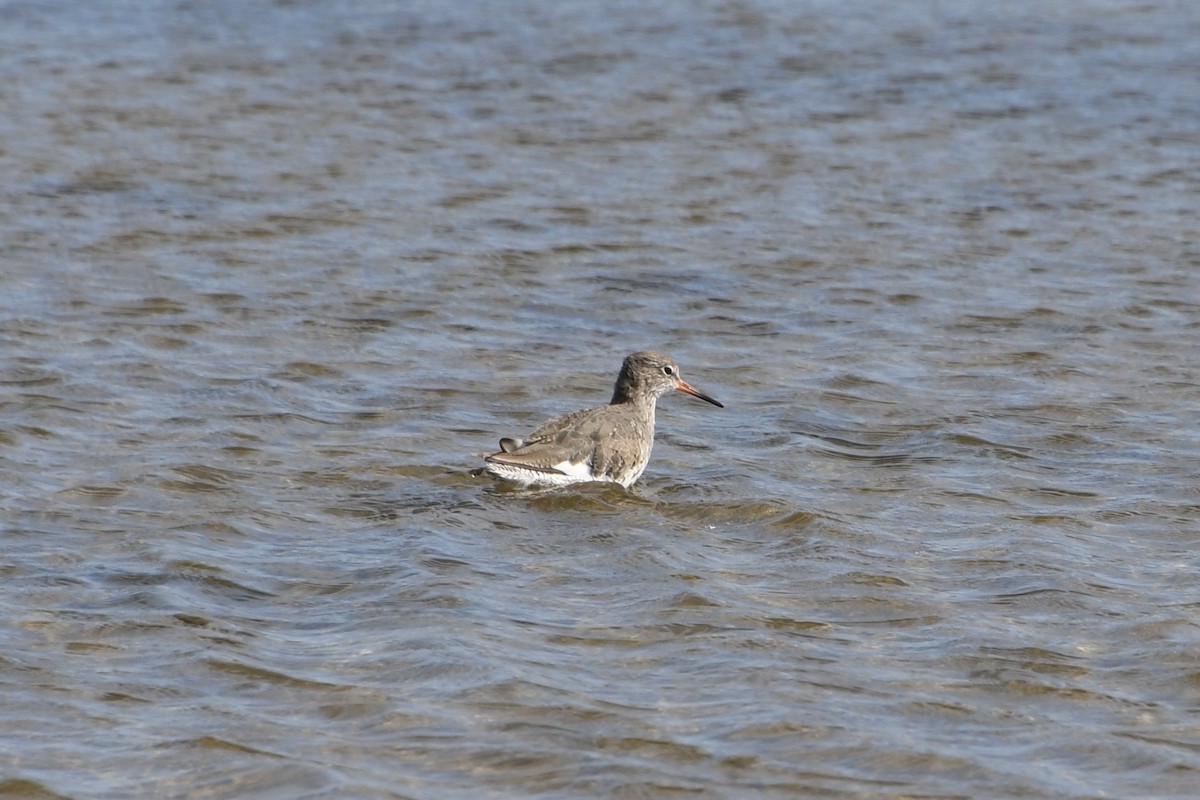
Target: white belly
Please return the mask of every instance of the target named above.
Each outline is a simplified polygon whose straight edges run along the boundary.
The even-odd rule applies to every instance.
[[[577,483],[598,481],[607,482],[617,482],[610,477],[593,475],[589,466],[585,463],[564,462],[553,466],[556,472],[535,470],[499,462],[489,462],[485,469],[487,473],[497,478],[524,486],[559,487]],[[627,486],[637,479],[636,474]]]

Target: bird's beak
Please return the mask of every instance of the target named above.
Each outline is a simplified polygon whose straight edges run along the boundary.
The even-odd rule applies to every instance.
[[[723,409],[724,405],[711,397],[701,392],[683,380],[678,380],[676,388],[680,391],[689,394]]]

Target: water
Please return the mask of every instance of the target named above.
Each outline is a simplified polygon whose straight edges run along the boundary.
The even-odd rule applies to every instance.
[[[1200,516],[1200,253],[1195,224],[1200,148],[1200,9],[1187,2],[950,3],[794,2],[536,3],[19,3],[0,8],[0,255],[2,566],[0,796],[92,798],[460,797],[1193,798],[1200,783],[1200,611],[1195,534]],[[521,436],[551,415],[605,401],[623,355],[649,346],[669,351],[724,410],[680,396],[662,400],[656,454],[633,492],[603,486],[537,495],[501,491],[471,474],[501,435]]]

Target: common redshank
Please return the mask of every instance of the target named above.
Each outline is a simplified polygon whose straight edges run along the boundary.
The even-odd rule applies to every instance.
[[[641,476],[648,462],[653,444],[657,398],[673,390],[681,391],[723,408],[721,403],[682,380],[677,362],[668,356],[657,352],[645,351],[631,354],[624,360],[610,404],[571,413],[555,418],[539,427],[527,439],[501,438],[500,451],[486,457],[485,472],[498,479],[523,486],[555,487],[590,481],[613,482],[628,488]]]

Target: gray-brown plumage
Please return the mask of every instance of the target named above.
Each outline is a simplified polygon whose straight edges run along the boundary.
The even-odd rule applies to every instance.
[[[485,472],[499,479],[527,486],[558,486],[587,481],[605,481],[618,483],[627,488],[638,479],[646,467],[653,444],[656,402],[659,397],[673,390],[685,392],[720,407],[721,403],[681,380],[678,364],[667,355],[649,351],[630,354],[623,363],[610,404],[567,414],[551,420],[538,428],[527,439],[504,438],[500,440],[501,450],[487,457]]]

